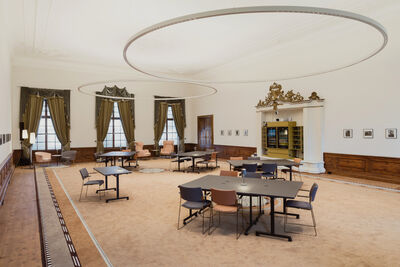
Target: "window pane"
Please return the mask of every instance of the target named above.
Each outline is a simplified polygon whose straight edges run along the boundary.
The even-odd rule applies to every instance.
[[[45,150],[45,143],[37,143],[37,150]]]
[[[51,119],[49,110],[48,105],[46,100],[44,100],[43,105],[42,112],[36,139],[36,143],[33,147],[34,150],[36,150],[57,149],[55,148],[61,149],[61,144],[58,139],[55,133],[55,130]],[[47,135],[47,145],[46,142],[46,133]]]

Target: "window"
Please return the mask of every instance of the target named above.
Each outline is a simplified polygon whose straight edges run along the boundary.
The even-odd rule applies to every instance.
[[[177,133],[173,116],[172,111],[172,107],[170,106],[168,106],[167,119],[166,124],[164,128],[163,133],[160,140],[159,144],[160,146],[163,145],[163,141],[166,140],[174,140],[174,144],[177,145],[179,140],[178,134]]]
[[[38,130],[36,134],[36,141],[32,148],[34,150],[56,150],[61,149],[61,144],[57,137],[50,114],[48,105],[47,100],[44,100],[43,103],[42,113],[40,118]]]
[[[114,101],[114,105],[108,130],[106,137],[104,141],[104,147],[107,148],[119,148],[124,147],[124,149],[127,145],[125,134],[122,125],[119,112],[118,103]]]

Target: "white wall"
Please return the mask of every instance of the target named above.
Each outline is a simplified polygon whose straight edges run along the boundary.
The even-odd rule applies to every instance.
[[[6,7],[5,6],[6,4],[4,0],[0,0],[0,30],[1,34],[0,39],[0,134],[4,134],[11,133],[11,83],[10,60],[10,54],[8,40],[7,14],[5,14]],[[0,145],[0,163],[10,154],[11,150],[11,142]]]
[[[316,91],[325,101],[325,119],[323,152],[396,157],[400,157],[400,133],[399,106],[400,92],[399,88],[400,80],[399,72],[400,68],[400,34],[399,27],[400,19],[395,16],[396,12],[392,12],[390,16],[382,15],[376,18],[386,27],[389,34],[389,44],[380,54],[365,62],[343,70],[313,77],[284,81],[278,81],[285,91],[293,89],[300,92],[303,96],[308,97],[312,91]],[[260,84],[231,84],[215,85],[219,91],[216,95],[207,98],[196,100],[193,107],[194,115],[214,114],[215,144],[256,147],[256,131],[261,131],[256,126],[256,118],[255,105],[267,95],[271,83]],[[243,77],[252,72],[251,68],[234,68],[224,66],[219,69],[214,69],[197,77],[205,77],[209,79],[226,79],[228,74],[232,79],[238,76]],[[249,137],[239,136],[219,136],[219,129],[249,129]],[[385,128],[398,128],[399,139],[384,139]],[[374,139],[363,139],[362,134],[363,128],[374,128]],[[344,139],[342,131],[347,128],[353,129],[353,139]],[[231,70],[227,75],[226,69]],[[308,64],[312,64],[311,58]]]
[[[62,64],[59,62],[46,62],[38,60],[19,59],[14,60],[12,71],[13,75],[12,86],[13,105],[12,106],[12,120],[13,138],[14,142],[13,149],[19,149],[20,147],[18,140],[19,136],[19,113],[20,87],[24,86],[38,88],[61,89],[71,89],[71,147],[95,147],[96,134],[95,123],[95,97],[86,95],[77,91],[77,86],[90,82],[116,79],[139,78],[132,75],[133,71],[127,71],[108,69],[92,66],[85,66]],[[154,132],[153,133],[154,115],[154,100],[149,98],[145,99],[135,99],[135,118],[136,122],[135,139],[144,142],[144,144],[153,144]],[[181,96],[185,88],[184,84],[146,83],[135,83],[127,87],[132,92],[137,96],[146,95]],[[187,108],[186,114],[189,119],[191,113],[191,109]],[[97,91],[103,89],[104,85],[98,87]],[[191,127],[191,121],[187,125]]]

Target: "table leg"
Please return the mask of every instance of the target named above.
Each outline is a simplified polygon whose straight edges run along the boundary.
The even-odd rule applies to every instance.
[[[291,236],[278,234],[275,233],[275,215],[274,217],[275,211],[275,198],[273,197],[269,198],[271,199],[270,208],[271,206],[270,219],[271,228],[270,232],[258,231],[256,231],[256,236],[265,235],[282,238],[288,239],[289,242],[293,241],[292,240]]]
[[[194,171],[195,165],[194,167],[195,162],[195,158],[193,156],[192,159],[192,172],[194,172]]]
[[[123,169],[124,165],[124,159],[125,158],[121,157],[121,166]]]
[[[129,200],[129,199],[128,195],[127,197],[120,197],[119,194],[119,174],[117,174],[115,175],[116,179],[116,198],[107,199],[106,202],[107,204],[110,201],[122,199],[126,199]]]
[[[292,166],[289,167],[290,171],[290,181],[292,181]]]
[[[286,198],[284,198],[283,201],[283,210],[282,212],[276,211],[275,212],[275,213],[280,214],[286,215],[284,214],[291,216],[295,216],[297,220],[298,219],[300,218],[300,215],[295,213],[287,213],[286,210]]]
[[[103,191],[112,190],[116,191],[116,188],[108,188],[108,176],[105,176],[105,187],[104,189],[100,189],[96,190],[96,193],[100,192],[98,191]]]
[[[180,171],[180,157],[178,156],[177,160],[178,158],[178,171]]]

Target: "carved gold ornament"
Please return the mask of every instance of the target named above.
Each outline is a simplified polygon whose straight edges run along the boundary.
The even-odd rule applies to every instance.
[[[285,95],[285,93],[281,85],[274,82],[271,86],[270,86],[268,95],[266,96],[264,101],[260,100],[259,101],[256,107],[258,108],[261,107],[272,107],[276,113],[278,109],[278,105],[281,105],[285,103],[303,103],[310,102],[314,100],[323,100],[318,96],[316,92],[312,92],[312,93],[308,99],[309,100],[305,100],[304,98],[299,92],[295,93],[291,90],[287,91]]]

